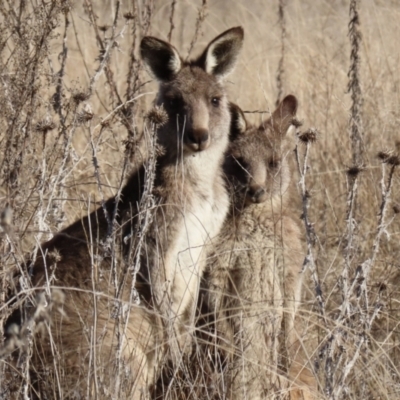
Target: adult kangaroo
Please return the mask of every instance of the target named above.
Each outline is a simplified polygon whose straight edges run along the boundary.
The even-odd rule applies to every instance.
[[[37,256],[28,265],[31,282],[35,292],[45,293],[52,309],[45,334],[35,337],[33,362],[34,392],[43,393],[52,398],[83,395],[120,398],[139,398],[153,381],[160,358],[170,349],[173,360],[178,361],[189,341],[201,276],[204,268],[208,244],[220,231],[229,207],[229,199],[222,176],[222,163],[228,142],[230,115],[223,80],[233,70],[243,42],[243,29],[238,26],[223,33],[211,41],[199,57],[191,61],[183,61],[175,47],[155,37],[144,37],[141,42],[140,51],[144,64],[160,84],[155,106],[165,109],[167,121],[155,131],[160,148],[156,161],[152,194],[155,203],[152,210],[139,209],[148,179],[146,164],[139,168],[128,180],[119,199],[110,198],[104,206],[66,228],[49,241],[41,245]],[[21,341],[28,322],[36,318],[43,303],[43,295],[31,298],[33,312],[26,313],[26,307],[21,307],[21,330],[9,329],[10,335]],[[111,227],[119,245],[114,255],[105,253],[103,242],[109,235]],[[144,212],[152,213],[144,237],[138,238],[138,215]],[[139,239],[142,245],[138,256],[141,260],[137,284],[131,260],[136,259]],[[133,304],[131,292],[135,285],[142,300],[142,305]],[[58,307],[64,312],[55,312]]]

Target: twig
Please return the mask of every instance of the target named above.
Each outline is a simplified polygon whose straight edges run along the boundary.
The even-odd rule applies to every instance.
[[[199,10],[198,12],[198,16],[196,22],[195,32],[192,40],[190,44],[188,52],[187,59],[188,60],[195,44],[197,41],[200,34],[202,24],[204,21],[207,15],[207,10],[208,0],[202,0],[202,5]]]
[[[276,80],[277,78],[277,85],[278,93],[276,103],[276,107],[278,106],[282,97],[283,91],[284,66],[285,45],[286,29],[286,24],[284,11],[286,6],[285,0],[279,0],[279,8],[278,12],[279,16],[279,23],[281,30],[281,56],[279,62],[277,75]]]
[[[169,19],[170,25],[170,29],[167,38],[168,38],[168,42],[171,42],[172,36],[173,31],[175,27],[173,20],[174,20],[174,16],[176,3],[176,0],[172,0],[171,3],[171,10]]]

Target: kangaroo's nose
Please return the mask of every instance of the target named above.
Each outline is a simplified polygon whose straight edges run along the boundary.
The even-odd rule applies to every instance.
[[[260,203],[264,201],[266,192],[265,188],[259,185],[252,185],[248,190],[247,194],[249,199],[254,203]]]
[[[195,151],[200,151],[204,150],[208,147],[210,142],[209,138],[209,134],[208,130],[204,129],[196,129],[198,130],[193,130],[188,132],[187,136],[188,140],[188,145]]]

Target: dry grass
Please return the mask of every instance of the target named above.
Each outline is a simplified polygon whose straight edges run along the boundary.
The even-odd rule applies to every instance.
[[[319,383],[320,398],[339,399],[344,398],[397,399],[400,393],[399,312],[400,291],[399,180],[397,159],[383,152],[400,150],[400,139],[397,129],[400,118],[399,24],[400,12],[396,1],[361,2],[360,13],[359,81],[362,99],[363,169],[355,175],[350,129],[352,98],[348,90],[350,65],[349,2],[305,1],[267,2],[259,0],[249,2],[144,0],[131,3],[114,0],[54,1],[3,0],[0,4],[0,180],[1,216],[0,269],[0,322],[4,322],[15,306],[6,297],[15,284],[11,274],[18,272],[24,277],[23,264],[27,252],[37,253],[41,242],[117,193],[127,175],[141,157],[144,148],[139,146],[144,116],[154,96],[156,85],[142,69],[137,50],[140,38],[147,33],[169,40],[186,56],[229,27],[243,25],[246,36],[240,62],[228,85],[231,99],[244,109],[270,111],[281,94],[293,93],[298,97],[305,130],[314,126],[321,132],[315,145],[298,145],[300,171],[305,174],[304,186],[299,185],[298,203],[292,205],[295,212],[310,224],[304,230],[304,244],[313,260],[306,266],[301,314],[307,332],[303,339]],[[9,398],[11,390],[16,391],[16,398],[28,396],[29,349],[8,381],[2,381],[10,359],[0,365],[0,398]],[[206,370],[192,381],[183,379],[181,383],[190,398],[195,398],[196,386],[207,385]],[[284,6],[284,36],[278,10],[282,2]],[[21,278],[24,296],[31,296],[27,281]],[[260,113],[248,117],[259,123]],[[305,148],[309,155],[304,162]]]

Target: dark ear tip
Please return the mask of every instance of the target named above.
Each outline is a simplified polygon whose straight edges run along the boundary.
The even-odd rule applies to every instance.
[[[149,45],[153,38],[149,36],[144,36],[146,37],[143,37],[140,44],[140,48],[147,47]]]
[[[144,37],[143,37],[140,44],[140,48],[141,50],[145,50],[156,47],[160,47],[160,44],[161,40],[151,36],[146,36]]]
[[[288,95],[283,99],[281,104],[290,111],[291,114],[294,115],[296,114],[298,106],[298,102],[297,98],[293,95],[289,94],[291,95]]]
[[[234,27],[229,30],[233,33],[234,33],[239,36],[243,39],[244,37],[244,30],[242,26],[236,26],[238,27]]]

